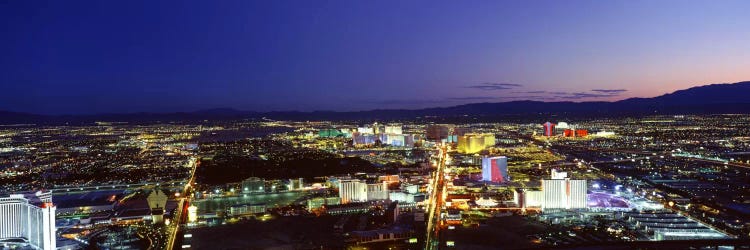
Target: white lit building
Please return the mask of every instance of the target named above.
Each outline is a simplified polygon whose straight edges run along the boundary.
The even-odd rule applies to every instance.
[[[362,202],[367,201],[367,192],[368,188],[366,183],[358,180],[340,180],[338,185],[339,191],[339,196],[341,199],[341,203],[344,204],[352,202]]]
[[[357,132],[361,134],[375,134],[374,129],[372,127],[368,127],[364,126],[366,127],[359,127],[357,128]]]
[[[567,177],[567,173],[553,171],[553,178],[542,180],[542,193],[543,199],[542,206],[542,210],[555,209],[583,209],[587,207],[587,185],[586,180],[572,180]]]
[[[193,223],[197,222],[198,216],[197,212],[198,208],[194,205],[190,205],[187,210],[188,212],[188,222]]]
[[[55,212],[56,208],[51,200],[51,193],[36,192],[36,196],[40,202],[39,206],[32,204],[29,199],[20,194],[14,194],[4,198],[0,198],[0,240],[21,238],[27,240],[30,246],[38,249],[51,250],[56,249],[55,222]]]
[[[367,184],[367,201],[383,200],[387,200],[389,198],[389,194],[387,185],[386,181],[381,183]]]
[[[339,195],[342,204],[353,202],[362,202],[380,200],[385,200],[389,199],[389,195],[387,183],[385,182],[370,184],[360,180],[341,180],[339,183]]]
[[[385,133],[388,134],[402,134],[402,127],[401,125],[393,124],[391,125],[386,125],[385,128]]]

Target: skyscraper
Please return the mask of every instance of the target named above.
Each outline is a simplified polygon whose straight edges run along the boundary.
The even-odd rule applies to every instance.
[[[542,210],[551,209],[581,209],[587,207],[587,187],[586,180],[573,180],[567,177],[567,173],[553,170],[551,178],[542,180],[542,187],[543,197]]]
[[[482,180],[491,182],[496,183],[502,183],[506,182],[510,180],[508,173],[507,162],[507,157],[503,156],[496,157],[482,157]]]
[[[367,195],[368,187],[366,183],[358,180],[340,180],[339,185],[339,196],[341,199],[341,203],[344,204],[352,202],[362,202],[367,201]]]
[[[30,200],[20,194],[13,194],[8,197],[0,198],[0,239],[19,238],[26,239],[32,247],[39,249],[50,250],[56,249],[55,220],[55,212],[56,208],[51,199],[51,193],[47,193],[37,192],[35,197],[39,199],[39,206],[32,204]]]
[[[487,148],[495,145],[495,139],[494,134],[478,134],[468,133],[458,138],[457,152],[462,153],[470,154],[479,152]]]
[[[550,122],[547,122],[543,124],[544,130],[544,135],[547,136],[554,136],[555,132],[555,127],[556,125]]]

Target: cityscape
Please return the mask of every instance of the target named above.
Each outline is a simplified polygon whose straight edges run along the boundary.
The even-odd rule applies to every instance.
[[[2,201],[2,238],[24,239],[5,243],[9,248],[70,249],[100,248],[105,249],[233,249],[283,247],[294,249],[446,249],[507,247],[516,249],[576,246],[604,247],[616,243],[627,248],[656,246],[663,241],[667,247],[702,246],[747,246],[750,178],[750,117],[743,115],[661,115],[632,119],[597,118],[561,121],[473,123],[450,124],[403,121],[366,123],[321,121],[234,121],[141,125],[122,123],[103,123],[87,126],[4,126],[2,130],[2,191],[8,194]]]
[[[583,1],[489,2],[281,1],[227,1],[61,2],[11,1],[0,4],[0,16],[6,24],[0,83],[0,250],[344,249],[351,250],[404,249],[750,249],[750,42],[748,1]]]

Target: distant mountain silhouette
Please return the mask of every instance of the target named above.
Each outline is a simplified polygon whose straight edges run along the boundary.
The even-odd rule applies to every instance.
[[[180,121],[249,119],[265,118],[283,120],[370,120],[411,119],[419,117],[434,116],[448,117],[453,116],[487,116],[549,114],[561,114],[585,116],[605,116],[659,114],[703,114],[750,113],[750,81],[728,84],[715,84],[695,87],[651,98],[634,98],[613,102],[559,102],[519,101],[492,103],[477,103],[446,107],[409,110],[405,109],[395,109],[346,112],[325,111],[303,112],[294,111],[282,112],[251,112],[232,109],[211,109],[192,112],[164,113],[139,113],[117,114],[48,116],[14,112],[0,111],[0,124],[34,123],[38,124],[53,123],[86,123],[96,121],[157,122]]]

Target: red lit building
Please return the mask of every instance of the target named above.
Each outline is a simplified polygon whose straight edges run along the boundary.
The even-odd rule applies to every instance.
[[[563,133],[564,137],[574,137],[575,135],[575,131],[571,129],[565,129]]]
[[[578,137],[584,137],[588,135],[588,131],[584,129],[579,129],[575,130],[575,136]]]

